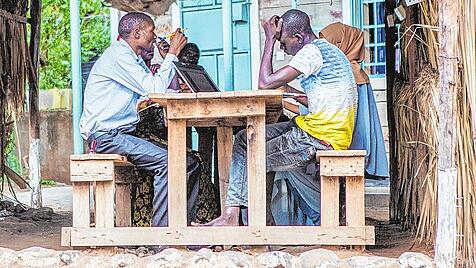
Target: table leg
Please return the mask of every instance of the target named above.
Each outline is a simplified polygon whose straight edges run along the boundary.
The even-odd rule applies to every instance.
[[[225,204],[227,193],[229,179],[230,167],[233,145],[233,131],[232,127],[217,127],[217,140],[218,162],[219,185],[221,208],[222,215],[225,209]]]
[[[187,200],[186,191],[187,187],[186,178],[186,120],[180,119],[172,119],[168,121],[168,219],[169,227],[187,227]]]
[[[248,220],[249,226],[266,226],[266,151],[265,128],[265,114],[257,116],[248,117],[247,124],[247,157],[248,179]]]

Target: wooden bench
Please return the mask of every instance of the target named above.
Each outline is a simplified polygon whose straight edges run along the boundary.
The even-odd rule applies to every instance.
[[[352,227],[365,227],[373,231],[373,226],[365,226],[364,179],[364,166],[366,150],[348,150],[344,151],[317,151],[316,158],[320,165],[321,187],[321,227],[334,227],[339,226],[339,192],[340,186],[339,181],[339,177],[345,177],[345,226]]]
[[[127,161],[126,157],[116,154],[86,154],[82,155],[71,155],[70,160],[71,181],[73,188],[73,227],[83,228],[87,228],[91,227],[90,216],[90,189],[92,185],[95,195],[94,210],[94,225],[96,228],[101,227],[124,227],[131,226],[131,215],[130,178],[123,176],[128,173],[120,170],[125,167],[132,167],[131,163]],[[122,176],[117,175],[121,172]]]

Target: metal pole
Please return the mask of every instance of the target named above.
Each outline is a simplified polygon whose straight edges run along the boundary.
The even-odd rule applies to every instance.
[[[233,48],[233,33],[232,0],[223,0],[222,5],[222,10],[223,32],[223,53],[224,75],[224,90],[229,91],[234,90],[234,84],[233,77],[234,71]]]
[[[82,138],[80,134],[79,125],[80,118],[82,111],[82,98],[83,100],[82,92],[81,69],[81,55],[80,32],[80,5],[79,0],[70,0],[70,11],[71,33],[71,51],[72,73],[73,106],[73,132],[74,154],[83,154],[83,142]]]

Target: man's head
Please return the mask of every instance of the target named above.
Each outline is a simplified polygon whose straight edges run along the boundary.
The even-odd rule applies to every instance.
[[[183,63],[190,64],[194,64],[194,65],[198,64],[199,59],[200,55],[200,51],[198,47],[195,43],[187,43],[181,51],[178,56],[179,61]]]
[[[287,54],[294,55],[305,45],[313,41],[316,37],[311,27],[310,23],[310,19],[308,15],[304,12],[296,9],[291,9],[286,12],[281,16],[282,22],[282,28],[281,35],[280,39],[281,47]]]
[[[121,38],[125,40],[132,48],[137,54],[142,50],[149,50],[153,48],[153,44],[155,40],[155,31],[154,23],[150,16],[144,13],[136,12],[129,12],[121,18],[120,22],[119,20],[118,32]]]

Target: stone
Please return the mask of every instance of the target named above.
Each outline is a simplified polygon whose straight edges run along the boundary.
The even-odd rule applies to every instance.
[[[259,266],[259,262],[258,264],[253,257],[247,254],[241,252],[231,251],[225,251],[217,254],[212,257],[210,261],[212,267],[255,267]]]
[[[19,204],[15,205],[15,207],[14,212],[17,213],[22,213],[26,211],[25,207],[23,205]]]
[[[278,268],[283,268],[292,267],[293,265],[293,257],[291,254],[279,251],[274,251],[270,252],[264,253],[258,256],[257,259],[261,265],[265,266],[266,267]]]
[[[213,256],[214,258],[212,250],[205,248],[203,248],[196,252],[196,254],[191,258],[190,262],[192,266],[199,267],[211,267],[211,261]]]
[[[20,214],[19,218],[23,220],[27,220],[31,219],[35,221],[47,221],[51,220],[54,213],[52,209],[48,207],[44,207],[39,209],[30,208],[25,212]]]
[[[0,248],[0,263],[2,266],[3,267],[8,267],[11,265],[12,265],[17,262],[18,258],[16,251],[6,248]]]
[[[300,264],[302,268],[320,267],[326,267],[326,265],[330,265],[331,264],[335,265],[339,265],[340,262],[338,256],[332,251],[324,249],[316,249],[302,253],[299,257],[300,261]]]
[[[85,258],[84,262],[81,263],[81,265],[75,265],[74,267],[89,267],[93,268],[106,267],[110,268],[114,267],[112,264],[112,258],[108,256],[101,256],[97,255],[99,256],[89,256]]]
[[[12,212],[15,210],[15,205],[12,201],[4,200],[2,201],[0,201],[0,209],[2,210],[6,210]]]
[[[59,252],[49,249],[38,247],[31,247],[18,252],[18,259],[17,264],[22,266],[33,267],[57,267],[60,265],[61,261],[59,256]]]
[[[121,267],[119,268],[126,267],[137,267],[138,263],[138,257],[132,254],[118,254],[114,256],[113,256],[111,260],[113,267]]]
[[[83,255],[80,251],[73,250],[70,250],[59,253],[60,261],[66,265],[74,265],[80,261]]]
[[[424,254],[420,253],[410,252],[405,252],[399,257],[398,261],[400,264],[402,268],[421,268],[432,267],[436,267],[432,259]]]
[[[365,268],[369,267],[376,268],[399,268],[400,266],[397,260],[398,259],[391,258],[372,256],[356,256],[348,259],[347,262],[352,268]]]
[[[186,256],[180,251],[176,249],[170,248],[168,248],[159,253],[152,256],[147,257],[146,260],[146,267],[148,268],[159,267],[171,267],[169,268],[178,267],[176,268],[186,266],[187,262],[186,260]]]
[[[0,213],[0,217],[8,217],[14,215],[14,213],[8,210],[1,210]]]

